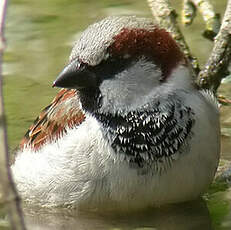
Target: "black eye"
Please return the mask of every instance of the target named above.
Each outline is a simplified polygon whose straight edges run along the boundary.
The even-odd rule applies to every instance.
[[[94,68],[94,72],[101,78],[105,79],[110,78],[114,76],[118,73],[122,71],[128,67],[131,63],[131,60],[129,59],[117,58],[111,57],[106,60],[104,60],[99,64],[96,66],[92,68]]]

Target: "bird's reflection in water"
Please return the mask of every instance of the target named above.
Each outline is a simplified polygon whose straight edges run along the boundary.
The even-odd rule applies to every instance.
[[[201,200],[197,200],[192,202],[166,206],[164,207],[152,209],[135,213],[125,214],[113,214],[108,212],[103,214],[88,212],[58,209],[46,210],[48,209],[25,208],[24,210],[27,227],[32,230],[57,230],[65,229],[72,230],[76,229],[81,230],[94,230],[113,229],[122,230],[126,229],[146,230],[150,229],[161,230],[211,230],[212,228],[209,212],[205,201]]]

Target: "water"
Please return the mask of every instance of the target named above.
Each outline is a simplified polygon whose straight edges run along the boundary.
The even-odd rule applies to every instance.
[[[54,214],[54,211],[50,214],[47,212],[39,212],[39,216],[34,213],[27,215],[26,219],[30,230],[38,226],[43,227],[40,229],[58,229],[69,229],[77,229],[86,230],[91,229],[98,230],[111,229],[117,230],[122,229],[157,230],[167,229],[176,230],[197,229],[210,230],[212,226],[212,223],[210,218],[208,209],[205,202],[199,199],[198,201],[191,203],[170,206],[163,208],[148,210],[144,212],[138,212],[131,215],[123,214],[113,214],[107,213],[103,215],[91,213],[78,213],[67,211],[63,212],[60,210]],[[49,223],[49,227],[47,227],[47,223]]]
[[[11,0],[8,10],[7,18],[6,37],[8,46],[4,56],[4,89],[6,112],[8,124],[8,132],[10,151],[14,150],[27,129],[38,114],[52,99],[58,90],[51,88],[53,81],[66,64],[72,44],[86,26],[97,20],[110,15],[133,14],[151,17],[146,1],[134,0],[104,0],[98,1],[88,0],[55,0],[51,1],[41,0]],[[97,215],[93,213],[79,213],[69,210],[50,210],[34,208],[25,208],[26,219],[29,229],[136,229],[180,229],[215,229],[223,230],[231,228],[231,214],[230,209],[231,191],[219,185],[213,185],[202,201],[170,206],[130,215]],[[212,44],[201,37],[201,33],[204,25],[202,20],[199,16],[192,26],[183,29],[187,41],[193,52],[199,59],[201,64],[205,63],[207,56],[212,48]],[[231,160],[231,107],[221,107],[222,140],[222,157]],[[222,85],[219,92],[231,99],[231,82]],[[5,218],[5,211],[0,208],[0,229],[6,229],[8,224]],[[214,1],[215,7],[218,13],[223,13],[225,0]],[[176,7],[180,9],[181,0],[174,0]]]

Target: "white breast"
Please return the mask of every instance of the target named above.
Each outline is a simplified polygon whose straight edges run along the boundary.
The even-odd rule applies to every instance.
[[[92,117],[87,114],[86,121],[77,128],[68,130],[67,134],[56,142],[47,144],[38,152],[34,152],[27,148],[17,154],[16,160],[12,168],[13,175],[19,191],[24,200],[34,203],[38,203],[46,206],[69,205],[84,207],[112,206],[121,209],[130,209],[183,201],[193,199],[203,193],[211,182],[215,173],[218,162],[220,149],[219,142],[219,124],[217,111],[210,101],[197,91],[185,100],[196,112],[196,123],[193,130],[194,134],[189,152],[182,155],[173,163],[172,167],[160,174],[154,171],[147,172],[142,174],[130,167],[127,162],[123,160],[123,156],[116,155],[103,136],[100,124]],[[211,97],[206,94],[206,97]]]

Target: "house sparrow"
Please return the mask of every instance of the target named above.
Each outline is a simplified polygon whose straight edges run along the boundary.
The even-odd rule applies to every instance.
[[[45,108],[27,132],[21,143],[21,147],[12,166],[13,176],[19,192],[24,200],[44,206],[71,206],[81,208],[108,208],[123,210],[132,210],[171,203],[181,202],[195,199],[204,193],[213,179],[219,161],[220,145],[219,116],[217,101],[210,91],[199,90],[193,82],[190,69],[183,54],[174,40],[169,33],[155,25],[152,20],[130,16],[109,17],[88,27],[74,46],[70,55],[69,63],[59,75],[53,86],[62,88],[50,105]]]

